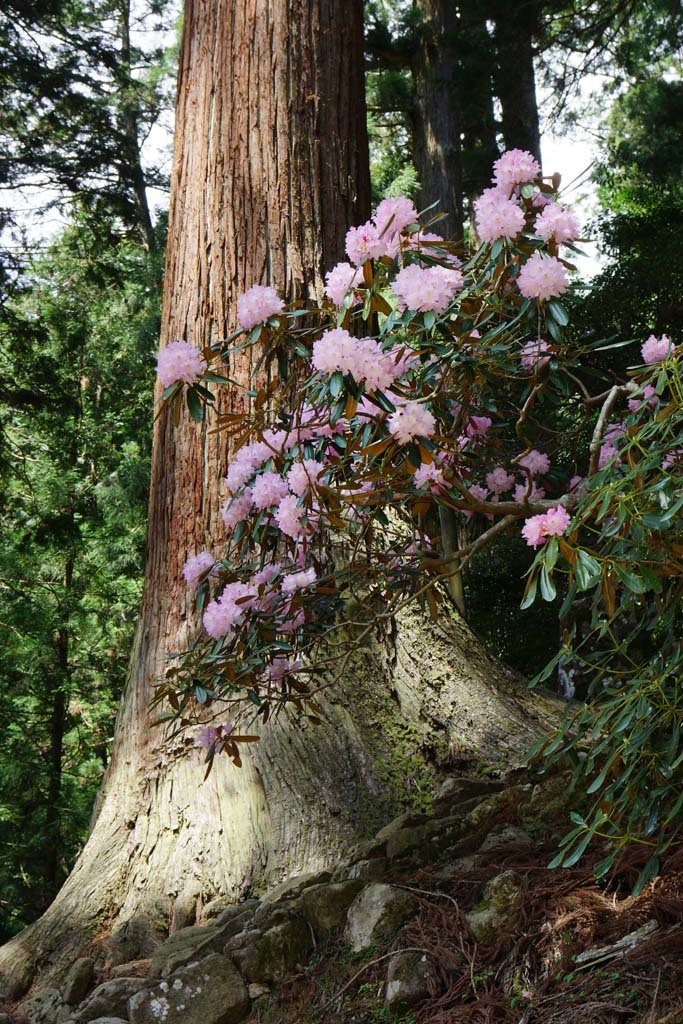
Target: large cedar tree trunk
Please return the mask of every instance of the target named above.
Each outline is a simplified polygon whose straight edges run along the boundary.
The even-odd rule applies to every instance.
[[[415,86],[415,107],[413,119],[413,155],[421,187],[421,204],[426,206],[439,200],[438,210],[448,218],[436,229],[447,238],[461,239],[463,232],[461,141],[461,98],[457,89],[458,50],[458,14],[456,5],[449,0],[424,0],[425,23],[413,64],[413,75]]]
[[[270,724],[240,771],[221,758],[204,784],[203,754],[188,739],[168,748],[152,724],[148,704],[171,651],[181,648],[196,625],[180,571],[187,556],[221,542],[220,485],[227,457],[219,436],[185,418],[177,429],[163,412],[155,428],[146,583],[127,684],[118,718],[114,747],[89,840],[69,878],[47,914],[0,951],[0,992],[18,997],[35,977],[53,974],[94,936],[118,931],[126,960],[145,955],[150,935],[194,922],[202,903],[221,893],[237,899],[287,875],[322,867],[433,781],[433,764],[446,763],[454,750],[504,765],[516,761],[549,716],[549,705],[532,696],[487,655],[454,613],[433,624],[415,610],[378,629],[377,636],[352,659],[343,682],[326,702],[327,724],[303,729]],[[187,0],[180,65],[176,138],[162,339],[185,338],[198,345],[226,336],[234,325],[235,296],[255,282],[271,282],[288,295],[319,292],[323,271],[341,258],[346,227],[367,217],[368,178],[362,66],[361,0],[275,0],[266,16],[261,0]],[[242,354],[229,369],[232,377],[247,382],[251,357]],[[245,392],[237,391],[225,400],[240,408]]]

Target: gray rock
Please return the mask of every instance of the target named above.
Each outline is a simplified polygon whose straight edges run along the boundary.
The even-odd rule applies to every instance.
[[[414,896],[407,892],[396,887],[380,883],[374,883],[365,887],[352,904],[348,913],[345,937],[354,952],[363,952],[392,938],[403,924],[417,914],[418,904]]]
[[[243,932],[227,942],[224,953],[232,959],[242,975],[251,983],[267,983],[281,981],[299,965],[305,962],[313,948],[313,938],[310,927],[301,914],[284,912],[275,923],[264,932],[257,929]]]
[[[341,927],[345,923],[348,908],[363,886],[363,882],[358,880],[351,880],[343,882],[323,884],[310,887],[304,891],[301,897],[301,906],[305,917],[311,926],[317,942],[324,939]]]
[[[109,972],[111,978],[132,977],[146,977],[149,971],[151,959],[142,959],[133,961],[113,967]]]
[[[493,851],[498,851],[507,846],[517,846],[530,847],[532,844],[532,838],[522,829],[511,825],[507,825],[502,828],[494,832],[488,834],[480,846],[478,852],[482,854]]]
[[[428,863],[455,845],[466,833],[465,820],[462,813],[441,819],[430,820],[423,824],[399,830],[387,838],[386,849],[387,857],[392,861],[419,858],[421,862]]]
[[[105,943],[105,947],[110,964],[114,966],[132,961],[151,957],[154,951],[165,938],[165,932],[161,925],[155,922],[152,917],[143,912],[132,917],[118,928]]]
[[[428,998],[436,991],[436,976],[431,959],[426,953],[403,951],[391,958],[388,969],[385,991],[385,1002],[388,1009],[394,1014],[404,1014]]]
[[[351,880],[357,880],[365,883],[385,879],[389,867],[387,858],[382,857],[358,861],[347,869],[346,875],[346,879]],[[340,880],[335,878],[335,881]]]
[[[242,901],[238,904],[234,904],[221,911],[216,918],[216,923],[221,925],[236,921],[240,921],[244,922],[249,920],[260,906],[262,901],[256,899]]]
[[[72,1015],[77,1024],[86,1024],[98,1018],[107,1016],[127,1018],[127,1007],[129,999],[145,985],[145,979],[134,977],[125,977],[107,981],[96,987]]]
[[[157,980],[165,977],[192,961],[199,960],[211,953],[220,952],[224,946],[226,937],[223,927],[214,922],[204,926],[193,926],[180,929],[171,935],[157,948],[151,959],[148,975],[149,980]]]
[[[251,908],[241,908],[240,910],[212,923],[202,926],[196,926],[180,929],[168,938],[155,952],[151,959],[148,975],[150,981],[165,977],[193,961],[199,960],[213,953],[222,952],[227,939],[243,930],[249,923],[253,915]]]
[[[62,988],[62,995],[65,1002],[70,1005],[77,1005],[82,1001],[94,983],[94,960],[90,958],[79,958],[72,964],[67,973]]]
[[[489,943],[498,937],[498,933],[505,928],[511,916],[518,908],[523,900],[524,884],[520,875],[513,871],[508,870],[494,877],[485,886],[482,900],[466,917],[473,934],[478,942]]]
[[[501,782],[488,779],[478,779],[464,776],[458,777],[451,776],[445,779],[436,795],[433,805],[434,813],[439,814],[446,810],[450,810],[472,800],[478,797],[482,799],[492,793],[500,791],[504,786]]]
[[[172,977],[161,981],[151,989],[141,991],[131,997],[128,1006],[130,1024],[227,1024],[236,1024],[246,1016],[250,1008],[250,1002],[246,986],[232,963],[218,954],[213,954],[198,962],[178,970]]]
[[[376,840],[385,841],[397,832],[403,829],[417,825],[422,824],[428,820],[428,816],[414,811],[408,810],[390,822],[377,833]]]
[[[203,908],[201,914],[201,919],[202,923],[218,918],[221,913],[237,908],[237,904],[235,904],[234,900],[226,896],[218,896],[207,903]]]
[[[272,904],[296,898],[306,889],[311,886],[327,882],[332,878],[331,872],[327,870],[295,876],[280,883],[266,893],[263,898],[263,903]]]
[[[23,1004],[22,1009],[28,1018],[28,1024],[59,1024],[69,1016],[70,1012],[63,1000],[60,992],[53,988],[43,988],[36,992]]]

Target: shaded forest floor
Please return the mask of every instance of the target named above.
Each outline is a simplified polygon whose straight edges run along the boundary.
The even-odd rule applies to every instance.
[[[306,968],[286,981],[266,1006],[253,1010],[252,1024],[351,1024],[618,1024],[627,1020],[645,1024],[683,1024],[683,846],[666,861],[659,876],[635,899],[629,893],[646,858],[634,852],[622,860],[605,885],[597,883],[591,868],[606,852],[598,847],[574,869],[549,871],[546,866],[555,854],[560,822],[530,826],[521,806],[513,802],[502,809],[496,822],[488,821],[486,832],[496,831],[503,841],[487,851],[410,870],[395,870],[382,880],[411,890],[419,901],[419,915],[403,929],[391,944],[357,956],[339,936],[319,947]],[[431,965],[430,996],[413,1008],[399,1013],[388,1009],[384,999],[388,964],[399,949],[424,950]],[[489,942],[476,940],[466,916],[480,902],[486,882],[506,870],[520,876],[524,898]],[[524,828],[533,842],[514,841]]]

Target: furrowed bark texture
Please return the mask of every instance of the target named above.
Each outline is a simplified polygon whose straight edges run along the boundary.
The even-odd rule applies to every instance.
[[[540,133],[535,81],[534,58],[534,38],[539,30],[539,16],[537,0],[521,0],[516,5],[503,4],[502,0],[496,0],[496,18],[495,37],[497,64],[496,79],[496,90],[501,102],[503,135],[506,149],[520,148],[531,152],[541,163]]]
[[[33,981],[55,975],[94,936],[113,932],[126,940],[109,948],[117,963],[147,954],[149,935],[193,923],[203,901],[224,893],[237,899],[285,876],[326,865],[360,836],[373,831],[402,801],[429,788],[433,761],[446,761],[454,748],[502,765],[519,756],[551,713],[486,655],[461,621],[448,615],[434,625],[414,611],[382,622],[373,641],[358,651],[325,701],[327,725],[300,729],[271,723],[240,771],[219,756],[207,782],[203,783],[203,754],[188,739],[169,749],[152,723],[148,705],[171,652],[183,648],[196,624],[180,570],[188,556],[219,543],[224,535],[219,510],[227,454],[221,436],[184,418],[177,429],[163,411],[155,425],[147,571],[142,607],[112,753],[90,838],[69,879],[46,915],[0,951],[0,992],[17,998]],[[266,7],[261,0],[187,0],[182,45],[162,340],[185,338],[198,346],[226,336],[235,325],[235,297],[251,284],[271,282],[290,297],[319,291],[323,272],[341,258],[346,227],[367,217],[368,176],[364,118],[360,0],[278,0]],[[252,357],[242,353],[229,368],[231,377],[246,385]],[[235,387],[222,408],[243,409],[246,392]]]
[[[426,22],[413,65],[415,88],[415,113],[413,127],[414,158],[421,187],[421,206],[439,201],[438,212],[446,214],[447,219],[436,229],[447,238],[462,239],[463,230],[460,97],[457,90],[458,58],[457,37],[459,20],[456,5],[449,0],[426,0],[423,6]]]

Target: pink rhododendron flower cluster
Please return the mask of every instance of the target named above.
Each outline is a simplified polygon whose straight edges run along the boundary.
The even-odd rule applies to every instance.
[[[267,286],[255,285],[237,298],[237,306],[238,320],[241,327],[248,330],[258,325],[266,322],[269,318],[282,312],[284,308],[284,302],[277,294],[274,288]]]
[[[205,726],[197,733],[196,740],[197,745],[206,750],[210,750],[213,746],[218,754],[223,748],[224,743],[235,730],[235,725],[230,719],[225,723],[217,726]]]
[[[362,283],[363,277],[361,269],[353,266],[349,263],[340,262],[325,275],[325,295],[338,306],[342,305],[347,294],[350,289]]]
[[[560,261],[554,257],[542,256],[539,252],[535,252],[522,267],[517,279],[519,290],[526,298],[544,301],[564,294],[568,288],[567,274],[566,269]]]
[[[628,400],[628,407],[630,411],[636,411],[645,405],[653,409],[658,403],[658,397],[655,388],[650,385],[645,385],[639,393],[639,396]]]
[[[290,490],[298,496],[303,495],[310,487],[315,485],[319,478],[325,471],[324,465],[312,459],[304,459],[303,461],[294,463],[287,474],[287,480]]]
[[[641,351],[643,362],[647,364],[653,364],[662,361],[673,354],[675,347],[666,334],[659,338],[652,334],[641,347]]]
[[[513,149],[504,153],[493,165],[494,173],[492,180],[497,186],[508,193],[516,186],[520,184],[534,181],[541,173],[540,165],[530,152],[518,149]]]
[[[298,505],[299,499],[296,495],[290,494],[282,499],[275,513],[275,519],[278,527],[284,535],[297,540],[306,533],[306,526],[300,520],[307,515],[306,509]]]
[[[529,481],[524,481],[516,485],[513,492],[513,500],[518,502],[538,500],[545,497],[545,490],[537,485],[533,480],[531,483],[531,487],[529,487]]]
[[[405,363],[401,361],[396,362],[392,355],[383,351],[376,340],[369,338],[354,338],[343,327],[326,331],[314,344],[311,361],[314,368],[320,372],[331,375],[336,372],[351,373],[358,382],[364,380],[369,390],[386,390],[406,371]]]
[[[573,211],[563,208],[556,203],[550,202],[543,209],[536,219],[534,226],[534,233],[545,240],[554,237],[556,243],[561,244],[576,240],[580,235],[580,227],[578,219]]]
[[[432,435],[436,426],[436,422],[432,413],[422,404],[416,401],[404,401],[389,417],[387,423],[390,432],[400,444],[406,444],[417,437],[427,437]]]
[[[487,434],[492,425],[492,421],[490,417],[485,416],[469,415],[465,427],[465,435],[469,438],[473,438],[482,437]]]
[[[282,582],[282,592],[286,594],[290,595],[299,590],[313,585],[317,580],[317,575],[314,567],[308,569],[297,573],[293,573],[285,576]]]
[[[257,599],[256,591],[240,581],[227,584],[223,591],[216,600],[209,603],[204,611],[203,620],[204,627],[209,635],[217,639],[223,637],[232,635],[236,627],[242,623],[246,613],[253,601],[243,600],[247,598]]]
[[[489,491],[484,487],[478,484],[474,484],[468,487],[469,492],[476,500],[484,501],[489,498]],[[474,514],[471,510],[463,509],[462,514],[467,518],[471,518]]]
[[[231,499],[224,503],[221,510],[221,514],[224,524],[231,530],[235,528],[239,523],[247,519],[252,509],[252,492],[250,488],[245,488],[241,494],[236,495]]]
[[[431,491],[437,491],[447,487],[446,482],[443,476],[443,470],[434,463],[428,464],[422,463],[414,473],[414,486],[418,489],[428,486]]]
[[[486,475],[486,482],[489,490],[494,494],[500,494],[510,489],[515,482],[515,477],[502,467],[497,467]]]
[[[560,505],[543,514],[536,515],[526,520],[521,533],[528,545],[534,548],[541,546],[549,536],[561,536],[565,534],[571,521],[571,515]]]
[[[543,339],[537,339],[526,342],[523,347],[520,354],[520,360],[524,369],[529,372],[534,372],[539,370],[550,362],[550,356],[542,355],[549,350],[548,343]]]
[[[614,445],[609,442],[601,444],[598,462],[598,469],[600,470],[615,460],[621,461],[618,450]]]
[[[261,442],[253,442],[240,448],[233,457],[226,475],[225,482],[228,488],[234,492],[244,485],[254,474],[273,454],[267,443]]]
[[[486,189],[474,203],[477,231],[482,241],[486,243],[491,243],[501,238],[513,239],[520,233],[524,225],[524,212],[516,202],[508,198],[504,190],[496,189]]]
[[[214,566],[215,560],[212,554],[207,551],[203,551],[189,558],[185,563],[183,569],[183,575],[190,587],[195,588],[198,586],[200,578]]]
[[[518,460],[518,464],[527,470],[532,477],[547,473],[550,467],[550,461],[548,455],[533,449]]]
[[[263,510],[279,503],[289,492],[288,484],[277,472],[269,471],[256,476],[252,488],[252,502],[255,509]]]
[[[206,365],[205,359],[200,351],[182,339],[170,342],[158,351],[157,358],[157,374],[163,387],[168,387],[178,381],[190,384],[205,371]]]
[[[410,225],[418,222],[418,214],[413,202],[404,196],[400,196],[392,198],[386,198],[379,203],[372,219],[378,232],[382,236],[386,235],[391,238],[404,231]]]
[[[453,300],[463,284],[462,274],[458,270],[439,266],[424,268],[412,263],[397,274],[392,284],[392,289],[402,307],[421,312],[433,311],[438,314],[443,313]]]

